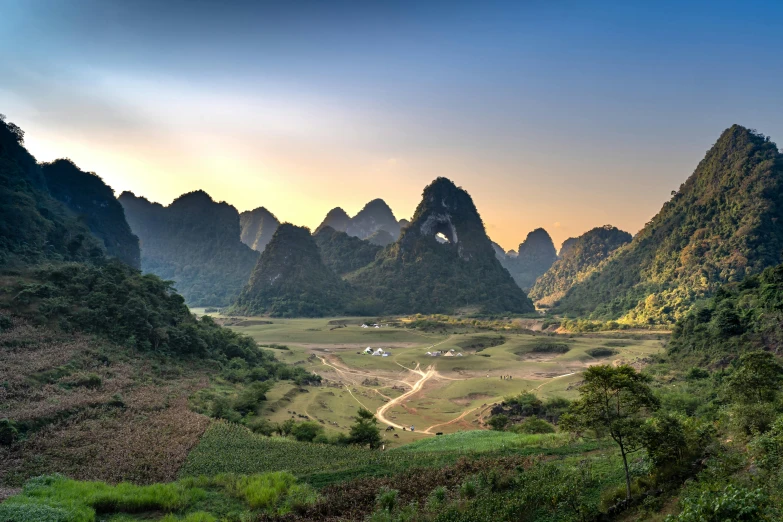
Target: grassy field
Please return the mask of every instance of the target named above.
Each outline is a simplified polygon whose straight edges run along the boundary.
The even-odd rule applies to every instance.
[[[281,319],[253,318],[237,321],[231,328],[251,336],[261,345],[284,345],[288,349],[271,349],[281,361],[306,368],[324,378],[324,386],[302,387],[280,383],[270,391],[262,413],[274,422],[306,416],[323,424],[328,430],[345,432],[360,405],[374,412],[392,400],[384,421],[399,426],[394,432],[384,432],[386,445],[392,447],[431,437],[437,432],[450,433],[484,428],[483,422],[492,405],[511,395],[531,390],[543,398],[555,396],[574,397],[581,372],[589,365],[602,363],[643,365],[645,359],[661,350],[663,337],[654,335],[619,338],[615,335],[599,336],[555,335],[458,329],[431,333],[399,327],[361,328],[362,318]],[[370,356],[361,352],[367,347],[391,352],[389,357]],[[451,357],[430,357],[425,354],[436,350],[464,355]],[[423,379],[420,390],[410,394],[413,387]],[[415,426],[416,431],[400,430],[402,426]],[[340,322],[348,326],[336,327]]]

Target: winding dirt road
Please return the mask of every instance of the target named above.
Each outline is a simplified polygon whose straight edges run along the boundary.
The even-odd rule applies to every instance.
[[[382,405],[376,412],[376,416],[381,422],[402,430],[403,426],[393,422],[386,417],[385,413],[392,408],[405,400],[409,397],[420,391],[426,382],[431,378],[437,374],[433,367],[429,366],[426,371],[421,371],[418,363],[415,369],[405,368],[410,371],[416,373],[422,377],[415,383],[410,390]]]

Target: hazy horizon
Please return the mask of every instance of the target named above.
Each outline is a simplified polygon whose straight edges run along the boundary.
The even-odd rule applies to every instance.
[[[445,175],[471,194],[493,240],[512,250],[536,227],[546,228],[558,248],[564,240],[606,223],[635,234],[688,177],[723,130],[735,123],[754,128],[783,143],[782,101],[775,87],[783,82],[781,17],[783,5],[775,1],[664,3],[647,6],[591,2],[463,3],[331,4],[238,2],[229,10],[211,2],[25,1],[9,0],[0,24],[0,110],[27,132],[27,146],[40,162],[68,156],[82,169],[98,173],[118,194],[125,190],[166,205],[183,193],[201,189],[242,211],[264,206],[282,220],[315,228],[331,208],[339,206],[354,216],[370,199],[384,198],[398,218],[410,218],[427,183]]]

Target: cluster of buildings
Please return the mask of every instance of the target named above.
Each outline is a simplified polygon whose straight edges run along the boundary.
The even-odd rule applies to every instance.
[[[462,353],[458,353],[453,349],[445,352],[438,351],[432,352],[427,351],[425,355],[433,357],[439,357],[441,356],[446,357],[462,357],[463,355]]]
[[[391,352],[385,351],[381,348],[376,349],[378,350],[374,350],[370,347],[368,347],[362,352],[365,354],[369,355],[387,357],[391,355]]]

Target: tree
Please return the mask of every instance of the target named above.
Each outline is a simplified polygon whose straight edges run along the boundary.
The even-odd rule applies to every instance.
[[[744,404],[756,403],[773,402],[783,381],[783,367],[770,352],[757,351],[744,354],[740,357],[738,367],[727,380],[727,389],[730,396]]]
[[[561,429],[579,433],[592,429],[599,437],[607,433],[619,447],[623,461],[626,480],[626,500],[631,498],[631,481],[627,458],[628,454],[641,448],[644,418],[647,411],[657,408],[658,400],[653,394],[649,386],[650,377],[640,373],[630,366],[626,365],[615,367],[607,365],[591,366],[584,374],[584,384],[579,388],[580,398],[573,402],[568,412],[561,417],[560,425]]]
[[[316,422],[302,422],[295,425],[292,431],[293,436],[299,441],[308,442],[312,442],[316,437],[324,432],[324,428]]]
[[[373,413],[364,408],[360,408],[355,418],[355,422],[351,427],[348,439],[349,443],[363,446],[368,446],[373,449],[377,449],[381,444],[381,439],[380,430],[377,425],[377,421]]]

